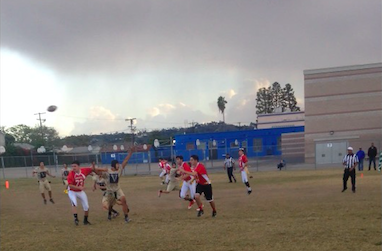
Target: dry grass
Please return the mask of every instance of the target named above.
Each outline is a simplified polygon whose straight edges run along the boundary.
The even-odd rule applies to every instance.
[[[224,173],[211,175],[218,214],[218,218],[212,218],[210,206],[205,204],[205,215],[197,219],[195,209],[187,210],[187,203],[179,199],[176,192],[158,198],[156,192],[160,187],[158,177],[126,177],[121,180],[123,189],[130,205],[132,222],[125,225],[121,216],[109,223],[106,219],[106,213],[102,211],[100,206],[101,192],[87,189],[91,209],[89,218],[93,226],[74,226],[68,198],[63,192],[63,187],[58,179],[51,179],[55,204],[44,205],[38,191],[37,182],[31,179],[10,180],[10,190],[1,189],[1,250],[130,250],[241,250],[377,250],[381,250],[381,180],[379,172],[364,172],[364,178],[357,177],[357,194],[352,194],[351,189],[341,194],[342,182],[342,170],[334,170],[271,172],[254,173],[254,179],[250,180],[254,191],[250,196],[246,195],[245,187],[242,183],[228,184]],[[87,179],[87,187],[90,187],[91,180]],[[84,213],[80,212],[80,220]]]

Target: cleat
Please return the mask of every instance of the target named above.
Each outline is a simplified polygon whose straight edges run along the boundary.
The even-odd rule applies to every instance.
[[[50,199],[50,201],[53,205],[54,204],[56,203],[52,200],[54,199]]]
[[[212,217],[214,217],[215,218],[217,214],[217,212],[215,211],[212,212]]]
[[[79,223],[78,219],[75,219],[74,222],[77,227]]]
[[[354,193],[356,193],[356,190],[354,189],[351,191]]]
[[[189,209],[191,209],[193,204],[195,203],[195,200],[191,201],[190,202],[188,208]]]
[[[199,217],[203,215],[205,213],[203,212],[205,211],[202,210],[198,211],[197,217]]]
[[[249,196],[252,192],[252,190],[249,190],[247,192]]]
[[[158,193],[158,197],[161,197],[162,190],[159,190]]]
[[[85,225],[90,225],[92,224],[88,221],[86,220],[82,223]]]
[[[345,188],[340,192],[343,192],[347,190],[347,188]]]
[[[111,215],[108,215],[108,221],[111,221],[112,219]]]
[[[125,217],[125,223],[127,223],[131,222],[131,220],[128,216],[126,219]]]
[[[120,215],[118,214],[120,213],[117,212],[113,213],[113,218],[117,218],[116,217]]]

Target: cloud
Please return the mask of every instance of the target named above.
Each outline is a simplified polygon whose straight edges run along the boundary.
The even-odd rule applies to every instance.
[[[100,106],[93,106],[88,110],[89,117],[85,118],[67,118],[73,121],[73,130],[69,133],[73,135],[86,134],[90,134],[109,133],[118,131],[127,130],[127,122],[123,119],[114,114],[108,109],[104,107]],[[77,121],[81,119],[83,121]]]

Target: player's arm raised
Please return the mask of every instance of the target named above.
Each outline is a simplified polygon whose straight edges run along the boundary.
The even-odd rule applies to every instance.
[[[53,178],[55,178],[57,176],[51,175],[49,171],[47,171],[47,175],[48,175]]]
[[[122,167],[122,169],[124,169],[132,155],[134,150],[135,150],[134,147],[132,148],[130,148],[128,152],[128,154],[123,161],[121,165]]]

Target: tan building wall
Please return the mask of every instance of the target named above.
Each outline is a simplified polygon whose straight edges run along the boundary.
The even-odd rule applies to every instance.
[[[345,142],[357,149],[361,146],[365,151],[369,147],[371,142],[374,142],[380,150],[382,137],[382,63],[361,65],[304,71],[305,93],[305,161],[308,163],[316,163],[316,148],[318,143]]]
[[[280,113],[264,114],[258,115],[257,122],[257,128],[259,129],[274,128],[281,127],[300,126],[304,126],[304,113],[305,112],[302,111],[298,112],[286,112]]]

